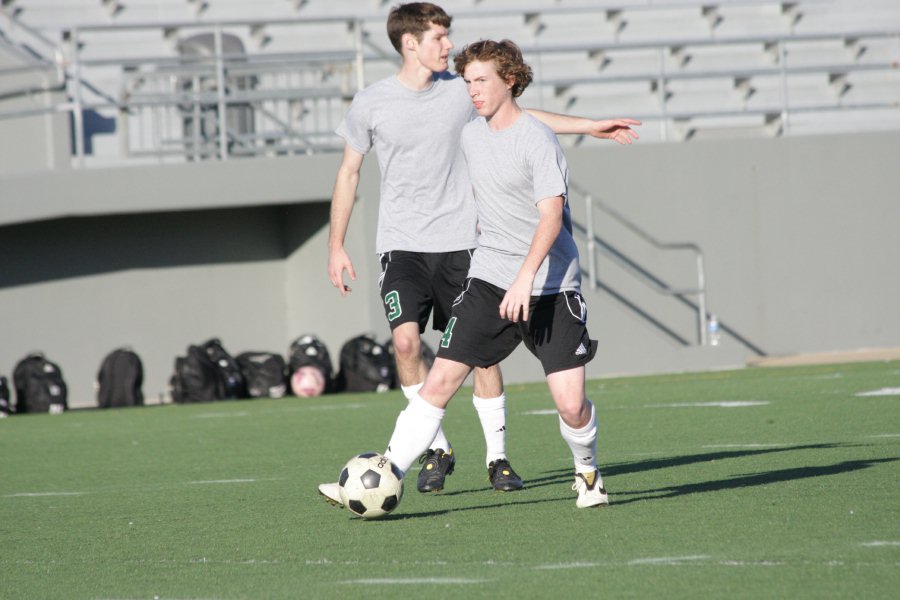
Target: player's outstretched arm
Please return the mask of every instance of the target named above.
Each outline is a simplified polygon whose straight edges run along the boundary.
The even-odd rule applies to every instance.
[[[624,145],[630,144],[640,137],[634,128],[642,124],[640,120],[625,118],[598,120],[555,113],[534,109],[526,109],[530,114],[541,121],[558,134],[575,134],[588,135],[602,139],[609,139]]]
[[[337,173],[331,201],[330,218],[330,229],[328,243],[328,273],[332,285],[338,289],[342,296],[346,296],[352,289],[344,283],[344,270],[353,282],[357,279],[351,259],[344,249],[344,241],[347,232],[359,181],[360,171],[364,155],[352,149],[349,145],[345,145],[342,161]]]

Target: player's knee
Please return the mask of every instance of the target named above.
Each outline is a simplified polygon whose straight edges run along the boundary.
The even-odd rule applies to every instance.
[[[431,394],[432,397],[442,398],[448,398],[452,396],[461,385],[462,381],[458,374],[452,371],[433,368],[430,372],[422,391],[423,394]]]
[[[557,407],[560,416],[567,425],[573,428],[579,429],[584,427],[589,423],[591,416],[589,408],[585,410],[584,402],[580,401],[560,402]]]
[[[418,335],[413,336],[404,334],[395,334],[392,339],[395,353],[399,360],[408,360],[418,356],[420,352],[420,343]]]

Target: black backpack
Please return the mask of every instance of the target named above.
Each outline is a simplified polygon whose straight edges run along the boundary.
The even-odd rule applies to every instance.
[[[67,386],[58,365],[46,359],[42,353],[37,352],[29,355],[17,363],[13,375],[13,380],[16,393],[16,413],[26,413],[60,412],[68,409],[67,402]]]
[[[10,415],[12,411],[12,407],[10,403],[11,396],[7,378],[4,376],[0,376],[0,418]]]
[[[111,351],[103,360],[97,376],[97,400],[99,408],[140,406],[144,404],[144,398],[142,390],[143,378],[143,367],[141,359],[134,351],[128,348],[122,348]]]
[[[325,393],[333,391],[334,383],[334,376],[331,358],[328,348],[317,336],[310,334],[305,334],[296,339],[290,346],[288,357],[288,372],[290,376],[302,367],[311,366],[319,368],[322,372],[325,382]]]
[[[175,357],[175,371],[170,380],[172,400],[177,404],[207,402],[212,402],[220,398],[223,392],[217,367],[209,357],[205,349],[199,346],[193,345],[188,347],[186,356]]]
[[[245,382],[248,395],[252,398],[268,397],[273,398],[280,398],[286,395],[287,389],[287,382],[285,372],[285,360],[280,354],[268,352],[243,352],[235,358]]]
[[[241,370],[234,357],[227,352],[218,338],[212,338],[202,346],[216,367],[221,386],[220,385],[221,394],[218,399],[235,399],[248,397],[246,384]]]
[[[369,335],[360,335],[349,340],[342,346],[340,354],[340,370],[337,380],[337,386],[340,391],[354,392],[365,391],[374,391],[383,392],[391,388],[395,378],[395,371],[393,359],[386,348]]]

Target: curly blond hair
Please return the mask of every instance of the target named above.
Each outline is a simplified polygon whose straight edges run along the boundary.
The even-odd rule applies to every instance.
[[[505,39],[500,41],[482,40],[467,45],[454,59],[454,66],[456,71],[460,76],[464,76],[466,67],[473,61],[484,62],[493,62],[498,76],[505,81],[512,84],[511,92],[513,97],[519,97],[533,80],[533,73],[531,67],[525,63],[520,48],[512,41]]]

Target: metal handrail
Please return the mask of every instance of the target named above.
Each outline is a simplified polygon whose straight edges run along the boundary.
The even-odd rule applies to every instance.
[[[711,69],[688,72],[666,72],[662,74],[649,72],[634,72],[623,74],[609,75],[599,74],[590,76],[555,78],[546,78],[540,83],[557,88],[565,88],[581,84],[629,83],[658,80],[663,81],[672,81],[716,79],[728,79],[739,80],[770,76],[779,76],[783,73],[790,75],[820,74],[834,76],[850,73],[870,71],[885,71],[900,70],[900,61],[880,61],[876,63],[855,64],[839,63],[826,63],[793,67],[760,67],[752,68],[742,67],[726,69]]]
[[[3,14],[13,28],[28,38],[28,45],[38,45],[55,58],[44,63],[55,65],[67,83],[67,102],[38,108],[21,108],[0,112],[0,119],[68,111],[72,116],[76,164],[80,166],[85,160],[83,111],[115,107],[122,115],[135,116],[141,105],[176,106],[180,99],[177,90],[171,90],[171,103],[160,97],[124,94],[119,98],[113,90],[102,90],[92,85],[92,69],[112,65],[121,66],[124,78],[134,71],[210,67],[212,81],[220,81],[213,91],[220,128],[219,159],[228,154],[225,109],[249,99],[244,91],[225,88],[224,78],[254,70],[277,72],[280,63],[284,71],[330,59],[347,68],[356,90],[364,86],[366,70],[395,58],[372,41],[368,26],[383,21],[383,15],[338,15],[280,20],[241,20],[152,22],[96,25],[82,24],[68,28],[62,44],[56,44],[13,17]],[[826,104],[788,102],[788,76],[816,71],[820,66],[788,66],[784,59],[785,45],[797,42],[838,39],[850,45],[872,38],[900,38],[900,29],[882,29],[809,34],[797,33],[750,36],[676,37],[661,39],[596,43],[522,45],[523,51],[543,55],[576,50],[592,55],[654,49],[660,53],[660,69],[658,73],[614,75],[598,72],[592,81],[596,83],[648,81],[657,85],[660,104],[654,113],[627,115],[646,121],[659,121],[664,141],[670,123],[712,117],[764,117],[766,124],[773,123],[781,127],[769,127],[777,133],[789,134],[789,117],[794,114],[834,110],[863,112],[872,109],[898,109],[900,105],[895,99],[850,103],[841,98]],[[155,29],[165,32],[205,30],[215,32],[220,47],[214,56],[198,58],[185,57],[93,58],[83,55],[80,49],[84,34]],[[222,28],[303,25],[346,22],[352,31],[352,41],[342,48],[318,52],[229,54],[221,52]],[[689,110],[673,108],[665,90],[667,82],[732,76],[736,80],[781,75],[781,101],[768,101],[765,106],[718,107]],[[734,70],[666,70],[662,57],[665,52],[685,52],[694,47],[730,44],[761,44],[780,56],[777,66]],[[614,2],[603,2],[585,6],[543,8],[521,14],[527,19],[544,14],[637,10],[637,6],[619,6]],[[821,66],[822,72],[831,76],[857,71],[880,71],[896,73],[896,64],[880,62],[876,65],[856,62]],[[251,99],[260,101],[291,102],[278,87],[257,89]],[[457,19],[514,14],[507,9],[455,12]],[[563,87],[585,82],[579,78],[542,79],[538,72],[534,86],[555,85]],[[323,98],[346,103],[352,90],[348,89],[338,94],[323,93]],[[677,2],[660,4],[654,8],[677,7]],[[292,98],[313,96],[296,90]],[[328,83],[309,87],[324,90]],[[168,114],[161,119],[178,118]],[[758,0],[744,0],[750,5]]]
[[[543,15],[580,15],[601,14],[613,19],[622,13],[634,13],[676,9],[685,10],[695,10],[699,6],[697,0],[686,0],[650,1],[646,4],[624,3],[620,1],[594,1],[577,5],[564,5],[542,6],[524,2],[515,8],[483,6],[477,8],[453,10],[454,19],[472,19],[492,17],[517,16],[526,18]],[[381,2],[385,7],[380,10],[370,10],[364,14],[356,13],[299,14],[295,17],[284,17],[273,19],[241,18],[209,19],[201,15],[192,20],[169,20],[114,23],[84,23],[77,26],[83,30],[99,31],[115,29],[142,29],[148,27],[190,28],[205,27],[217,23],[227,27],[247,25],[261,27],[271,24],[282,25],[328,23],[337,21],[375,23],[378,27],[383,26],[389,7],[386,2]],[[784,14],[797,0],[710,0],[709,7],[760,6],[780,5]],[[830,2],[833,0],[802,0],[805,4]]]
[[[646,243],[661,251],[689,251],[694,253],[698,286],[685,288],[673,288],[637,265],[607,245],[601,243],[606,249],[607,256],[627,272],[659,294],[678,297],[697,296],[696,306],[698,327],[697,336],[700,345],[704,346],[708,344],[708,318],[706,306],[706,282],[703,252],[697,244],[690,242],[663,242],[654,237],[635,223],[579,185],[571,182],[568,188],[584,198],[586,217],[585,232],[588,254],[588,271],[591,289],[596,290],[598,281],[597,256],[599,239],[594,229],[594,210],[598,209],[616,221]]]

